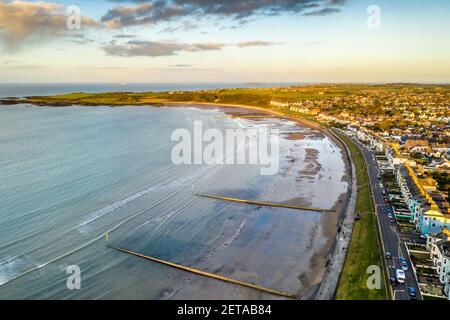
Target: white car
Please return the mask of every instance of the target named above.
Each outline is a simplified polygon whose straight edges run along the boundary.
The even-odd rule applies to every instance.
[[[404,283],[406,278],[405,273],[405,271],[401,269],[397,269],[396,272],[396,278],[398,283],[402,284]]]

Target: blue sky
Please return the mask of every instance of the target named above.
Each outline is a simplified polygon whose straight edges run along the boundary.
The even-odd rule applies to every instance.
[[[263,7],[254,0],[244,0],[249,6],[232,5],[233,1],[165,0],[158,7],[153,1],[135,0],[128,2],[118,0],[104,1],[8,1],[0,0],[0,82],[7,82],[272,82],[450,82],[450,1],[442,0],[423,1],[411,0],[385,1],[347,0],[283,0],[264,1],[270,5]],[[81,30],[66,30],[67,6],[76,4],[81,9]],[[380,29],[368,29],[367,24],[368,17],[367,8],[371,5],[379,6],[381,15]]]

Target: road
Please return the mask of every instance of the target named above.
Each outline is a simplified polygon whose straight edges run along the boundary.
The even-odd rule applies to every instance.
[[[388,269],[390,277],[395,277],[395,269],[401,269],[400,258],[405,257],[408,261],[408,269],[406,272],[406,280],[404,284],[398,283],[394,285],[390,284],[391,289],[395,300],[411,300],[407,290],[409,286],[415,288],[417,295],[417,299],[422,299],[415,275],[411,266],[411,262],[406,250],[406,247],[399,233],[397,222],[391,223],[387,213],[383,213],[382,209],[386,207],[383,192],[383,188],[380,187],[380,181],[378,177],[381,173],[373,152],[353,137],[349,137],[360,149],[363,153],[368,169],[372,188],[373,198],[381,231],[384,253],[383,258]],[[392,259],[386,259],[385,253],[388,251],[392,253]]]

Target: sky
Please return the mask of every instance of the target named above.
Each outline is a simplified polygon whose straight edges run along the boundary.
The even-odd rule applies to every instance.
[[[446,0],[223,0],[116,0],[14,1],[0,0],[0,82],[142,82],[149,83],[186,82],[190,83],[203,82],[397,82],[450,82],[450,1]]]

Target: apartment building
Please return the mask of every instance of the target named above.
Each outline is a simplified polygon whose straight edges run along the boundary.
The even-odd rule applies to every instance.
[[[436,183],[433,179],[425,178],[418,167],[414,168],[407,162],[396,167],[395,171],[397,180],[404,198],[407,204],[411,214],[410,220],[414,222],[418,231],[425,235],[432,233],[437,234],[450,229],[450,214],[449,205],[444,196],[436,188]]]

